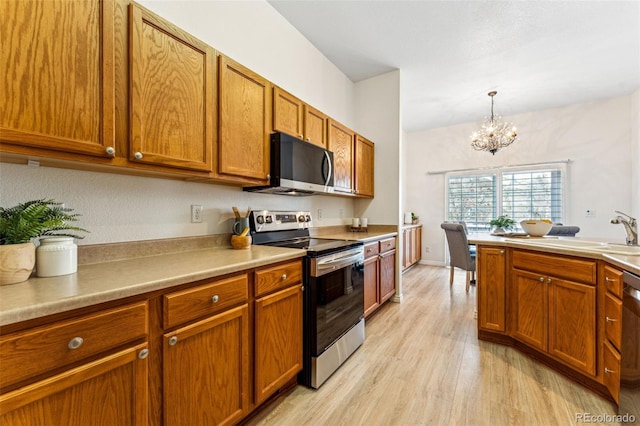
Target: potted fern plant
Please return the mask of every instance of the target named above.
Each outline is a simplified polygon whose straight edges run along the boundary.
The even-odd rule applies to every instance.
[[[507,231],[513,228],[515,224],[515,221],[507,216],[502,215],[494,219],[489,222],[489,225],[494,228],[492,232],[493,235],[503,235]]]
[[[0,285],[18,283],[28,279],[35,265],[35,246],[31,239],[50,236],[60,237],[85,238],[69,231],[89,232],[70,223],[77,221],[78,213],[72,213],[72,209],[63,207],[62,203],[49,199],[40,199],[25,202],[10,208],[0,207]]]

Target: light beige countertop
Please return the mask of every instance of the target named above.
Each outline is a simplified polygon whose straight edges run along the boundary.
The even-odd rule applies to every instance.
[[[469,243],[474,244],[520,248],[525,249],[531,249],[544,252],[584,257],[595,259],[601,259],[628,271],[636,274],[640,274],[640,255],[627,255],[620,253],[615,253],[617,248],[614,246],[606,246],[607,242],[619,243],[619,241],[614,241],[595,238],[569,237],[547,237],[525,238],[508,238],[500,236],[493,236],[489,234],[469,234],[468,239]],[[624,251],[624,244],[619,244],[620,251]]]
[[[46,278],[32,278],[22,283],[0,286],[0,326],[45,316],[163,289],[178,285],[301,257],[305,255],[305,250],[252,245],[250,249],[236,250],[224,246],[105,262],[79,265],[77,273],[70,275]]]
[[[319,235],[316,237],[323,238],[339,240],[358,241],[366,243],[383,239],[397,236],[397,232],[386,231],[356,232],[351,232],[345,231],[345,232],[329,234],[325,235]]]

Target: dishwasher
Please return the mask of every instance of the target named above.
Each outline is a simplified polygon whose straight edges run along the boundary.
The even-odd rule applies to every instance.
[[[640,424],[640,276],[624,271],[623,276],[624,287],[623,298],[621,364],[620,394],[618,415],[626,415],[632,424]]]

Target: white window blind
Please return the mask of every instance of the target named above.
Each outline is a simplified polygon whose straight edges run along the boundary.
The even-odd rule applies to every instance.
[[[489,173],[465,173],[447,174],[446,189],[447,221],[465,221],[470,232],[481,232],[490,230],[489,221],[503,214],[517,221],[533,218],[549,218],[555,223],[562,222],[564,213],[563,208],[563,194],[564,166],[541,169],[523,169],[493,170]]]

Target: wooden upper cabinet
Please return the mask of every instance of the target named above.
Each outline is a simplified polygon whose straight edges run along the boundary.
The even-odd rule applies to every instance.
[[[250,183],[268,183],[270,158],[269,141],[271,125],[271,85],[267,80],[227,57],[220,54],[219,59],[219,128],[217,168],[216,177]]]
[[[355,142],[355,194],[362,197],[369,197],[373,198],[374,194],[374,154],[375,148],[374,143],[359,135],[356,135]]]
[[[273,94],[273,123],[273,131],[283,132],[296,137],[303,139],[303,111],[304,103],[299,99],[278,87],[274,85]]]
[[[112,0],[24,1],[0,1],[0,38],[2,45],[0,52],[1,73],[0,78],[0,141],[5,143],[96,156],[111,157],[106,148],[114,146],[114,4]]]
[[[215,116],[215,51],[209,46],[149,11],[135,4],[130,4],[130,23],[130,160],[140,162],[199,171],[211,171]]]
[[[328,149],[334,153],[334,190],[337,192],[353,194],[354,148],[355,132],[346,127],[334,120],[328,119]]]
[[[327,147],[327,128],[328,116],[316,109],[306,104],[304,106],[304,140],[306,141],[322,147],[326,149]]]

